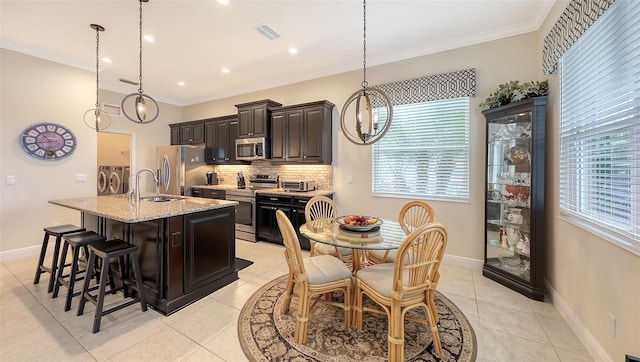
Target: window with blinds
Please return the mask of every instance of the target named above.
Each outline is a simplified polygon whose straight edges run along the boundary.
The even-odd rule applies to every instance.
[[[626,245],[640,251],[640,1],[619,0],[614,3],[562,57],[560,63],[561,99],[560,159],[560,208],[564,215],[580,223],[585,222],[587,227],[614,231],[612,241]]]
[[[469,97],[398,105],[393,108],[393,123],[386,135],[379,141],[373,145],[373,196],[390,196],[412,198],[455,200],[465,201],[469,199]]]

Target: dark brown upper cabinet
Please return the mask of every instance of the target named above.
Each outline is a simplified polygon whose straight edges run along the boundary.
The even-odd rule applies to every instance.
[[[204,120],[198,120],[200,121],[181,122],[183,123],[170,124],[171,130],[171,145],[183,145],[204,143],[205,141]]]
[[[271,118],[272,125],[271,140],[271,162],[302,163],[313,163],[330,164],[332,160],[332,141],[331,136],[333,103],[326,101],[321,101],[284,107],[273,110]]]
[[[235,143],[238,127],[238,118],[236,114],[232,115],[214,118],[205,123],[206,142],[205,157],[205,161],[210,164],[247,163],[240,161],[236,161]]]
[[[267,99],[258,101],[236,105],[238,112],[238,129],[237,138],[269,137],[270,130],[271,112],[272,109],[282,106],[281,104]]]

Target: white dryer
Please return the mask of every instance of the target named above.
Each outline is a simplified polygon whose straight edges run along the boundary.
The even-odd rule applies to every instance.
[[[99,166],[97,176],[97,193],[100,197],[100,195],[109,195],[110,193],[109,187],[110,183],[110,179],[109,175],[110,171],[110,166]]]
[[[125,193],[127,190],[123,190],[125,182],[123,176],[124,166],[109,166],[109,194],[113,195],[118,194]]]

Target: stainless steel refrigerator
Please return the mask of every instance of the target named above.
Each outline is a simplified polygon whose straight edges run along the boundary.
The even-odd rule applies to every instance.
[[[206,165],[204,157],[204,146],[176,145],[158,146],[158,166],[160,178],[161,192],[173,195],[191,196],[191,188],[195,185],[204,185],[207,183],[206,176],[206,171],[213,171],[214,166]]]

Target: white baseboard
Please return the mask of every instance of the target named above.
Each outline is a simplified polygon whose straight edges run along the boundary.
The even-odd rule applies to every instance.
[[[480,260],[452,255],[445,254],[442,262],[445,264],[454,266],[461,267],[473,270],[480,271],[482,270],[483,262],[484,261]]]
[[[28,248],[17,249],[1,252],[0,253],[0,262],[4,262],[33,256],[35,255],[39,255],[41,246],[26,247]],[[55,243],[50,243],[48,246],[48,252],[50,247],[52,251]],[[34,263],[37,264],[37,261]]]
[[[591,334],[587,328],[583,325],[581,321],[548,281],[545,280],[547,295],[562,317],[595,361],[614,361],[606,352],[598,342]]]

